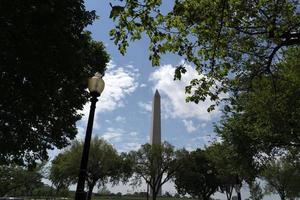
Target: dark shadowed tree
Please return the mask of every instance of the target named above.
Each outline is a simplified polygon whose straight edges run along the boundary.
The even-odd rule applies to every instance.
[[[145,144],[140,147],[137,151],[132,151],[128,153],[127,158],[131,163],[133,176],[132,183],[134,185],[140,185],[143,179],[150,187],[152,192],[151,196],[153,200],[156,200],[157,195],[161,186],[173,178],[176,170],[182,165],[176,161],[176,153],[173,146],[166,142],[165,142],[160,145],[155,145]]]
[[[34,168],[30,168],[30,169],[18,166],[12,166],[14,165],[9,166],[5,165],[0,166],[0,197],[5,196],[11,194],[16,195],[16,194],[24,196],[31,195],[33,194],[33,190],[37,189],[43,186],[42,179],[43,178],[42,171],[43,164],[40,164]]]
[[[300,166],[299,161],[297,162],[289,160],[283,158],[279,160],[274,160],[269,163],[262,174],[262,178],[267,182],[266,189],[267,192],[272,193],[276,193],[280,196],[281,200],[289,199],[292,200],[296,198],[300,197]]]
[[[93,138],[91,142],[89,157],[88,167],[87,172],[87,177],[86,184],[87,182],[88,195],[87,199],[90,200],[91,198],[94,187],[98,184],[98,187],[103,187],[107,182],[117,183],[122,175],[122,160],[119,156],[117,152],[112,145],[108,144],[105,140],[98,138]],[[75,184],[77,181],[79,170],[81,157],[82,153],[83,143],[84,142],[74,141],[71,147],[67,150],[57,156],[52,162],[50,173],[50,179],[53,183],[57,183],[63,186],[67,186],[71,183]]]
[[[264,193],[261,187],[259,182],[252,182],[250,185],[249,183],[250,197],[249,196],[250,200],[262,200],[264,196]]]
[[[214,163],[210,161],[204,151],[200,149],[190,152],[186,152],[185,154],[181,154],[180,159],[177,160],[182,164],[183,167],[178,169],[175,174],[175,186],[179,194],[183,195],[188,194],[196,198],[203,200],[209,200],[211,195],[213,195],[218,189],[220,183],[219,182],[217,169],[215,168]]]
[[[214,143],[210,146],[206,147],[204,151],[208,158],[213,164],[217,171],[217,175],[219,180],[219,188],[221,192],[225,193],[228,200],[231,200],[233,190],[238,180],[240,185],[245,181],[249,183],[253,182],[253,181],[257,175],[258,171],[256,170],[251,157],[250,158],[240,157],[236,151],[230,146],[223,142],[224,143]]]
[[[52,161],[48,177],[52,184],[56,189],[56,195],[59,195],[61,190],[64,190],[68,188],[72,182],[72,181],[74,177],[71,176],[72,171],[69,170],[70,166],[68,164],[68,158],[66,154],[61,154],[58,154]]]
[[[250,90],[240,91],[231,96],[230,106],[225,106],[223,118],[216,129],[217,133],[223,138],[224,142],[232,146],[239,155],[243,158],[248,158],[253,160],[259,167],[263,167],[264,163],[273,155],[277,155],[284,151],[292,152],[299,155],[300,139],[300,84],[300,48],[290,48],[284,55],[284,60],[276,65],[280,66],[272,76],[265,76],[253,79],[253,83]],[[276,82],[272,81],[276,77]]]
[[[258,77],[262,75],[272,75],[274,68],[274,63],[281,59],[282,52],[288,47],[300,44],[300,28],[299,1],[295,0],[259,1],[195,0],[176,0],[169,6],[161,6],[165,4],[171,4],[167,1],[157,0],[138,0],[134,1],[128,0],[113,4],[110,17],[116,22],[115,28],[111,30],[110,34],[121,53],[125,53],[130,41],[138,40],[147,35],[150,41],[149,50],[149,57],[153,65],[159,65],[161,56],[168,53],[174,53],[184,58],[187,63],[192,63],[200,74],[198,78],[193,79],[186,88],[186,92],[191,95],[186,99],[197,103],[206,98],[217,101],[222,93],[228,91],[241,82],[246,82],[249,86],[253,77]],[[180,79],[182,74],[186,72],[184,65],[180,65],[175,72],[175,79]]]
[[[38,1],[33,0],[19,1],[3,0],[0,4],[0,91],[0,164],[6,164],[13,162],[21,164],[47,159],[47,150],[55,147],[60,149],[69,144],[70,139],[74,138],[77,132],[75,122],[82,117],[77,111],[82,109],[88,98],[88,94],[85,90],[87,79],[97,71],[104,72],[109,58],[102,43],[93,41],[88,33],[84,33],[84,28],[95,19],[95,11],[86,11],[83,0],[70,0],[62,1],[58,0]]]
[[[219,184],[219,189],[221,192],[226,194],[227,200],[231,200],[232,194],[234,189],[235,179],[236,175],[238,175],[238,171],[234,164],[233,156],[233,152],[230,148],[223,144],[217,143],[215,143],[205,149],[205,152],[210,160],[214,163],[215,167],[218,172]]]

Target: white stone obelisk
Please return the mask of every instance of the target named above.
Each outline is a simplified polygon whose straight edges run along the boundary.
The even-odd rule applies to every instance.
[[[152,108],[152,120],[150,136],[150,144],[161,144],[161,114],[160,99],[160,95],[157,89],[156,91],[153,99]]]
[[[156,144],[161,144],[161,110],[160,95],[158,91],[159,90],[156,90],[154,96],[152,106],[152,120],[150,136],[150,143],[151,145]],[[161,196],[162,194],[162,190],[160,187],[158,191],[158,196]],[[150,190],[150,195],[152,195],[152,190]]]

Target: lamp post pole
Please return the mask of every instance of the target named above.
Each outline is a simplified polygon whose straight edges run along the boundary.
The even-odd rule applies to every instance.
[[[85,138],[82,155],[80,166],[79,177],[76,190],[75,196],[75,200],[86,200],[87,196],[85,191],[84,190],[86,177],[87,175],[87,169],[88,161],[90,146],[91,139],[93,126],[94,117],[95,113],[96,103],[98,101],[97,97],[99,97],[104,88],[104,82],[101,77],[102,77],[102,75],[96,72],[95,76],[90,79],[89,80],[89,89],[91,97],[91,103],[88,121]]]
[[[85,140],[83,149],[80,167],[79,177],[75,196],[75,200],[85,200],[86,198],[86,192],[84,191],[86,175],[87,175],[87,168],[88,160],[90,145],[91,138],[93,125],[95,110],[96,106],[96,102],[98,101],[96,94],[90,94],[92,95],[91,100],[91,104],[87,127],[86,132]]]

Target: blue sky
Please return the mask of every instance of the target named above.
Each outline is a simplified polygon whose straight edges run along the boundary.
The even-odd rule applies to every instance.
[[[99,17],[87,30],[91,31],[93,39],[104,43],[107,51],[111,57],[104,79],[106,86],[97,104],[95,119],[94,124],[93,136],[103,137],[110,143],[120,152],[124,151],[137,150],[141,144],[149,142],[149,137],[151,121],[151,106],[154,93],[157,88],[160,93],[162,108],[162,140],[166,140],[177,148],[184,148],[191,150],[203,147],[218,138],[213,131],[213,124],[219,120],[221,115],[219,108],[209,114],[206,110],[211,102],[202,102],[197,105],[193,103],[186,103],[184,88],[192,78],[199,76],[192,66],[186,65],[188,72],[183,76],[181,81],[173,81],[175,66],[182,62],[182,58],[170,54],[163,56],[159,67],[153,67],[148,59],[149,55],[148,50],[149,41],[146,37],[138,41],[131,43],[124,57],[119,53],[118,49],[110,39],[109,32],[114,26],[113,21],[109,18],[110,10],[109,1],[100,0],[86,0],[85,5],[88,10],[96,10],[96,13]],[[89,109],[88,103],[81,112],[85,116],[77,123],[78,133],[77,139],[84,139]],[[119,191],[124,192],[132,191],[132,188],[128,186],[118,186],[109,188],[115,192]],[[175,189],[169,182],[163,189],[174,193]],[[166,4],[161,10],[167,10],[171,4]],[[219,194],[218,198],[225,199],[224,196]],[[146,188],[143,187],[135,191],[142,191]],[[51,153],[53,158],[57,151]],[[248,192],[243,188],[243,194]],[[119,1],[111,1],[114,3]],[[270,199],[277,199],[273,197]]]
[[[151,105],[153,96],[155,89],[158,89],[161,95],[162,109],[162,140],[166,140],[176,147],[180,148],[184,147],[191,150],[205,145],[214,140],[215,136],[213,132],[213,123],[219,119],[220,113],[218,110],[209,114],[206,110],[210,102],[201,103],[197,105],[193,103],[185,103],[185,97],[184,88],[193,77],[199,76],[191,66],[185,66],[191,70],[183,77],[182,81],[173,81],[175,66],[182,62],[180,57],[173,55],[167,55],[162,57],[161,66],[157,67],[153,67],[148,59],[148,41],[146,37],[139,41],[131,43],[124,57],[119,53],[118,49],[110,39],[109,32],[114,26],[113,21],[109,18],[110,8],[108,1],[86,0],[86,6],[88,10],[96,10],[99,19],[86,29],[92,32],[93,39],[100,41],[104,43],[108,52],[111,56],[111,61],[108,66],[108,69],[104,78],[106,85],[97,105],[94,129],[93,134],[106,139],[115,146],[118,151],[124,151],[135,150],[142,144],[148,142],[151,122]],[[83,111],[85,116],[78,124],[79,138],[83,138],[85,131],[87,116],[89,109],[89,105],[86,105]]]
[[[188,72],[183,76],[181,81],[173,81],[175,66],[182,62],[182,58],[170,54],[163,56],[159,67],[152,67],[151,63],[148,59],[148,46],[149,42],[146,37],[138,41],[131,43],[124,57],[119,53],[118,49],[110,39],[109,32],[114,26],[113,21],[109,18],[110,10],[109,1],[86,0],[85,4],[88,10],[95,10],[99,17],[87,30],[91,31],[93,39],[104,43],[107,51],[111,57],[104,79],[106,86],[97,104],[95,119],[94,124],[93,136],[102,137],[107,140],[120,152],[125,151],[136,150],[143,144],[149,142],[149,138],[151,122],[151,113],[153,96],[156,89],[160,92],[161,98],[162,136],[162,140],[166,140],[177,148],[185,148],[190,150],[202,147],[215,139],[215,135],[213,132],[213,122],[217,122],[221,113],[217,110],[209,114],[206,110],[211,102],[204,102],[197,105],[193,103],[186,103],[184,88],[193,77],[199,76],[192,66],[187,66]],[[78,132],[78,138],[83,139],[84,137],[89,109],[88,103],[81,112],[85,115],[77,124]],[[122,191],[133,190],[128,186],[120,186],[110,189],[114,191]],[[175,191],[171,184],[167,184],[164,190]],[[143,187],[139,189],[143,191]]]

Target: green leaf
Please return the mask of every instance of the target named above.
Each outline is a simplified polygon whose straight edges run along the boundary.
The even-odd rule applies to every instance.
[[[122,6],[112,6],[112,11],[111,9],[110,16],[109,17],[113,19],[114,19],[120,15],[120,13],[124,11],[124,7]]]
[[[183,65],[178,65],[180,66],[177,66],[176,70],[175,68],[174,80],[181,80],[181,78],[182,74],[186,73],[187,70],[186,69]]]

